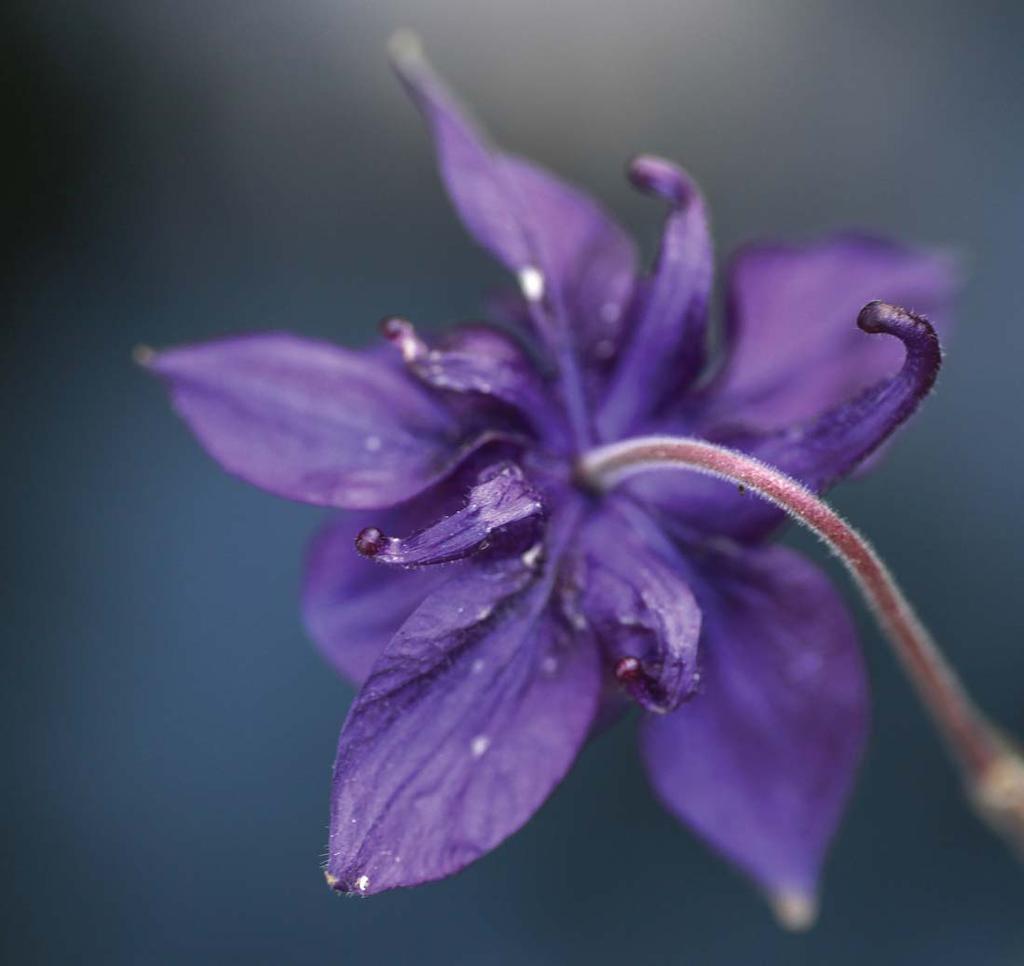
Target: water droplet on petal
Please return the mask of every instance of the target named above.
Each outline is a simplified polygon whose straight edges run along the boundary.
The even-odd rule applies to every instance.
[[[485,735],[478,735],[472,739],[470,747],[473,757],[478,758],[482,756],[488,749],[490,745],[490,738]]]
[[[535,569],[539,562],[543,552],[543,546],[539,541],[521,555],[521,561],[528,569]]]
[[[355,889],[361,893],[365,893],[369,889],[370,879],[366,874],[361,874],[354,882]]]
[[[537,267],[527,265],[520,269],[518,273],[518,281],[524,297],[531,302],[537,302],[543,298],[545,290],[545,280],[543,275]]]

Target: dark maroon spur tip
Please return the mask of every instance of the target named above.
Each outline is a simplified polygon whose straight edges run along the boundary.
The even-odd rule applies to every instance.
[[[378,326],[382,335],[401,352],[403,360],[407,363],[413,362],[422,356],[426,351],[426,347],[417,334],[414,325],[408,320],[398,316],[390,316],[382,319]]]
[[[674,709],[681,700],[677,697],[674,701],[666,691],[658,676],[650,673],[641,660],[634,656],[628,655],[617,660],[613,672],[617,681],[635,702],[647,711],[658,714],[662,714]]]
[[[402,317],[394,316],[388,316],[381,319],[379,323],[379,329],[382,335],[388,340],[394,342],[400,340],[404,335],[412,330],[412,326],[410,322]]]
[[[381,530],[373,526],[362,529],[355,539],[355,547],[360,554],[367,557],[375,557],[387,547],[389,540]]]
[[[617,661],[615,665],[614,672],[616,678],[619,683],[625,685],[634,684],[644,679],[645,675],[641,661],[637,658],[633,656],[624,656]]]

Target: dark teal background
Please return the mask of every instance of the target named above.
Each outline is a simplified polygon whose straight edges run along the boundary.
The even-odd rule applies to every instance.
[[[1008,729],[1024,736],[1022,401],[1024,217],[1024,8],[1013,3],[667,0],[637,2],[309,0],[9,3],[2,38],[6,290],[2,438],[4,811],[3,942],[9,963],[523,964],[1024,964],[1024,874],[963,804],[955,777],[877,632],[861,617],[876,699],[871,749],[826,872],[821,924],[805,937],[780,933],[751,887],[664,815],[646,790],[627,725],[600,739],[529,828],[462,875],[441,884],[361,902],[331,895],[318,869],[326,833],[329,764],[351,691],[332,677],[303,636],[296,604],[302,549],[320,514],[249,489],[218,472],[172,416],[158,389],[128,361],[133,344],[189,341],[228,331],[282,327],[354,344],[370,338],[380,315],[401,312],[424,324],[470,316],[499,273],[466,239],[443,199],[421,124],[386,68],[384,41],[394,26],[410,25],[502,141],[592,188],[653,248],[660,212],[628,187],[621,173],[630,154],[652,150],[684,161],[708,192],[721,251],[750,236],[804,237],[847,224],[963,249],[972,271],[939,389],[872,479],[841,488],[834,500],[873,538],[980,699]]]

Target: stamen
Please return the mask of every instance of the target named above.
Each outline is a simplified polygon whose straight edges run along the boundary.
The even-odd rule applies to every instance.
[[[692,471],[741,485],[784,510],[793,519],[813,532],[832,550],[848,570],[934,720],[966,784],[969,797],[983,819],[1024,854],[1024,758],[976,706],[871,544],[815,494],[782,472],[746,454],[694,438],[653,436],[629,439],[590,450],[580,460],[576,471],[584,486],[604,492],[634,475],[659,470]],[[633,663],[617,665],[629,680],[636,673]]]

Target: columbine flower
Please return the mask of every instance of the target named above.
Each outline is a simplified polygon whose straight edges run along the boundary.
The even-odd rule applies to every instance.
[[[653,786],[665,806],[757,881],[791,919],[807,914],[824,852],[850,789],[867,727],[867,686],[851,620],[827,578],[794,551],[764,543],[783,518],[780,510],[735,486],[697,476],[643,474],[612,493],[597,492],[578,467],[592,447],[641,433],[695,436],[745,451],[820,491],[857,468],[905,421],[932,385],[941,359],[933,329],[915,314],[868,300],[909,304],[941,320],[951,289],[947,259],[852,235],[812,245],[750,247],[728,271],[722,361],[709,360],[706,334],[712,255],[703,200],[688,175],[667,160],[640,156],[628,168],[633,185],[668,206],[663,238],[653,269],[642,274],[630,238],[597,203],[541,168],[491,146],[408,42],[396,54],[398,72],[431,128],[445,185],[469,233],[517,277],[519,293],[502,301],[505,329],[483,323],[459,326],[432,341],[397,317],[382,325],[392,350],[353,351],[287,334],[250,335],[156,353],[147,362],[168,384],[176,409],[224,469],[285,498],[354,511],[330,523],[311,548],[303,600],[307,627],[333,665],[362,687],[342,730],[333,781],[327,878],[340,891],[369,894],[449,876],[491,849],[526,822],[566,773],[589,736],[632,701],[643,709],[639,746]]]

